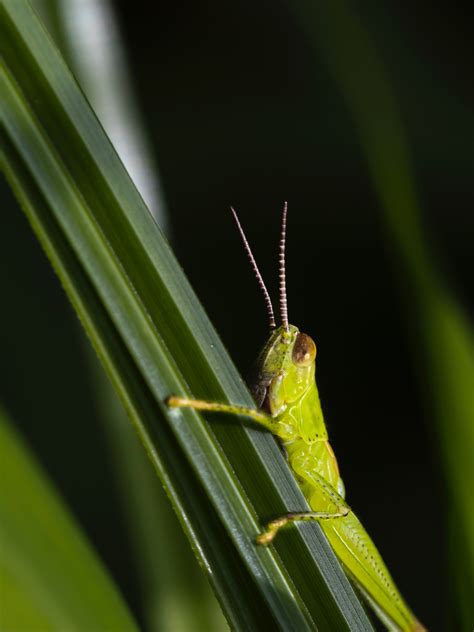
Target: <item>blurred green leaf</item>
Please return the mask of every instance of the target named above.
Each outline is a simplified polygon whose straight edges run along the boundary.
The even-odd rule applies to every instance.
[[[35,629],[48,630],[137,630],[136,626],[124,602],[81,531],[67,511],[57,494],[38,465],[12,429],[4,413],[0,408],[0,585],[1,593],[0,626],[3,630]]]
[[[428,408],[436,422],[438,444],[444,462],[448,493],[449,521],[453,545],[450,550],[453,579],[458,588],[455,598],[463,620],[459,627],[470,630],[474,623],[474,524],[474,505],[472,501],[472,482],[474,475],[474,342],[472,327],[441,276],[421,225],[419,204],[413,177],[410,152],[397,101],[379,54],[351,4],[342,0],[325,0],[316,3],[300,0],[294,6],[311,41],[325,59],[345,99],[355,123],[373,182],[380,201],[380,208],[388,239],[392,242],[396,256],[398,276],[403,285],[403,298],[409,314],[413,346],[419,361]],[[456,560],[452,559],[453,551],[457,551]]]
[[[162,401],[169,393],[185,393],[251,405],[250,397],[163,238],[70,75],[26,3],[6,0],[1,4],[2,47],[5,63],[2,76],[3,107],[5,124],[4,143],[7,174],[20,201],[57,272],[129,414],[160,477],[231,624],[240,630],[275,626],[283,629],[358,630],[371,629],[362,607],[317,525],[305,525],[281,535],[274,548],[263,549],[255,546],[254,539],[264,521],[287,510],[307,507],[274,440],[269,435],[235,423],[217,419],[210,425],[194,411],[169,411]]]

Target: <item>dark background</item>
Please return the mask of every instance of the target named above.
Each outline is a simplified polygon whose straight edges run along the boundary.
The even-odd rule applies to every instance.
[[[410,305],[404,303],[396,261],[383,231],[379,208],[351,116],[322,59],[318,60],[283,1],[146,3],[123,1],[116,4],[140,104],[158,163],[169,214],[170,238],[181,264],[240,370],[246,375],[267,335],[264,305],[230,216],[229,204],[235,205],[272,295],[276,297],[278,224],[283,200],[289,201],[287,261],[290,321],[314,337],[318,346],[318,383],[332,441],[346,485],[348,499],[375,540],[402,591],[422,621],[433,631],[449,628],[442,470],[437,453],[435,428],[420,393],[421,376],[412,334]],[[73,312],[10,192],[2,187],[1,284],[8,299],[0,312],[2,399],[86,529],[132,603],[137,608],[134,571],[91,390],[90,377]],[[353,3],[370,34],[393,83],[408,136],[426,235],[443,273],[466,311],[473,310],[473,157],[472,9],[453,4],[436,7],[429,3],[373,2]],[[69,454],[56,448],[66,443],[74,447]]]

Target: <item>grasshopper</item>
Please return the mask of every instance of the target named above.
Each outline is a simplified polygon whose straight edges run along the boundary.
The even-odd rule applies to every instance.
[[[279,301],[281,325],[277,327],[270,297],[236,213],[231,209],[249,259],[265,300],[271,334],[258,359],[257,379],[251,388],[256,405],[256,409],[171,396],[166,402],[173,407],[189,407],[197,410],[228,413],[247,417],[266,429],[279,439],[289,464],[311,508],[311,512],[292,512],[271,521],[257,538],[257,544],[266,546],[270,544],[281,529],[295,522],[318,521],[335,553],[352,580],[388,629],[419,632],[425,629],[405,603],[378,551],[363,526],[345,500],[345,490],[335,455],[330,445],[315,379],[317,345],[309,335],[301,332],[288,321],[285,262],[287,207],[285,202],[282,215],[279,251]]]

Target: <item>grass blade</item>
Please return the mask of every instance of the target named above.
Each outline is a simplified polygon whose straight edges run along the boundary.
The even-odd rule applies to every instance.
[[[151,630],[182,630],[201,629],[221,631],[226,627],[225,619],[205,575],[200,568],[148,458],[109,381],[105,376],[87,340],[84,349],[91,376],[91,384],[99,412],[99,418],[104,427],[117,487],[139,581],[140,602],[147,628]],[[90,2],[86,11],[81,0],[57,0],[54,4],[32,3],[72,69],[86,96],[153,216],[159,223],[162,230],[166,229],[164,206],[156,167],[149,146],[149,139],[141,122],[129,75],[126,55],[112,4],[104,0]]]
[[[313,526],[283,533],[275,549],[258,549],[253,542],[262,522],[277,513],[306,505],[272,437],[237,424],[213,422],[212,427],[193,411],[170,412],[162,402],[169,393],[188,393],[208,398],[251,404],[251,399],[159,231],[62,61],[25,3],[5,1],[2,6],[2,45],[6,64],[2,79],[7,174],[125,405],[181,519],[183,525],[203,566],[207,569],[229,620],[236,628],[253,629],[274,625],[286,629],[370,629],[369,621],[319,528]]]

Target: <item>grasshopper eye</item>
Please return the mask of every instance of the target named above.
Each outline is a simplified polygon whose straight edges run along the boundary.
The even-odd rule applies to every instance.
[[[298,333],[294,345],[292,353],[292,359],[294,364],[300,367],[305,367],[309,366],[314,362],[316,355],[316,346],[311,337],[303,333]]]

